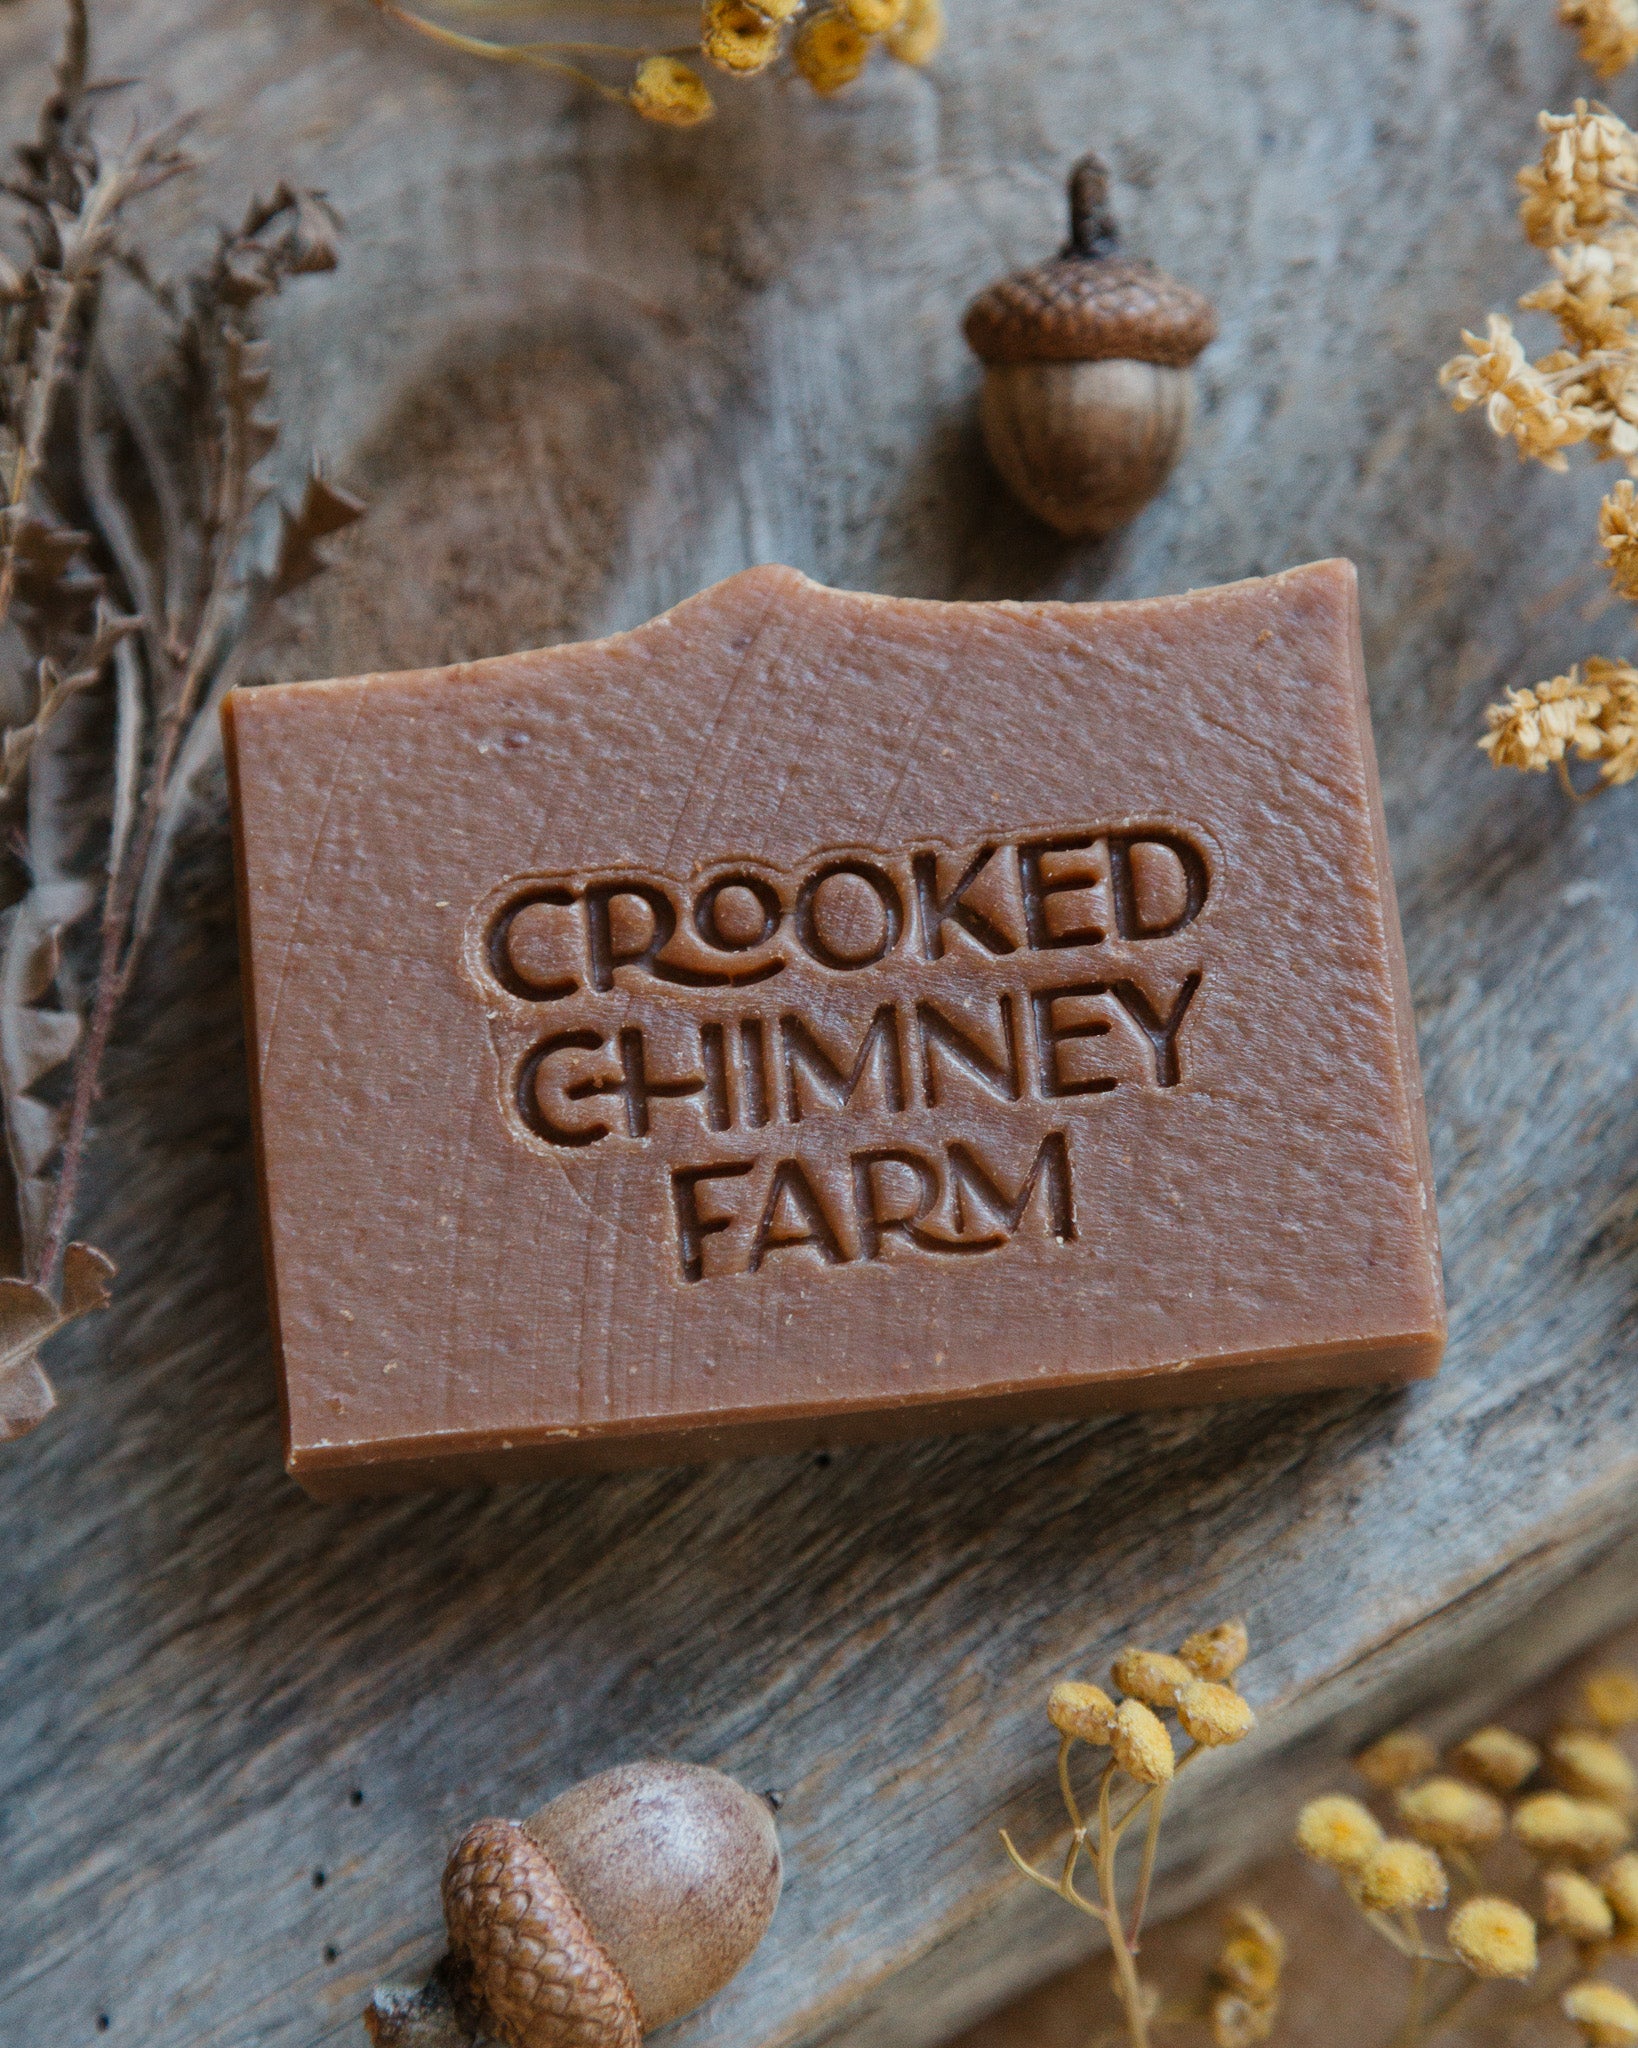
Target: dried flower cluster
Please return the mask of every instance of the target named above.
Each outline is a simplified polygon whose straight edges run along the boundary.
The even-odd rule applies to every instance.
[[[1277,1930],[1253,1907],[1239,1907],[1231,1917],[1208,1996],[1199,2008],[1171,2014],[1137,1974],[1136,1955],[1151,1883],[1166,1792],[1176,1774],[1204,1750],[1236,1744],[1255,1727],[1255,1715],[1233,1682],[1249,1651],[1245,1624],[1233,1620],[1188,1636],[1175,1655],[1130,1645],[1115,1659],[1110,1676],[1119,1700],[1095,1684],[1069,1680],[1052,1687],[1047,1715],[1059,1735],[1058,1781],[1072,1831],[1062,1868],[1056,1876],[1026,1860],[1005,1831],[1001,1840],[1017,1869],[1103,1926],[1114,1956],[1114,1982],[1131,2048],[1148,2048],[1152,2024],[1193,2016],[1208,2021],[1216,2048],[1247,2048],[1270,2037],[1276,2014],[1285,1946]],[[1116,1857],[1124,1834],[1141,1814],[1146,1820],[1141,1863],[1129,1912],[1122,1907],[1117,1887]],[[1095,1787],[1095,1813],[1087,1815],[1074,1787],[1075,1744],[1109,1752]],[[1097,1896],[1087,1896],[1075,1882],[1083,1855],[1093,1866]],[[1174,1716],[1188,1745],[1179,1754],[1166,1716]]]
[[[319,195],[281,187],[219,238],[196,274],[167,282],[128,223],[133,203],[190,167],[175,127],[103,149],[91,117],[108,93],[91,79],[86,0],[69,0],[65,46],[33,140],[17,148],[0,193],[0,802],[10,815],[0,879],[0,1097],[7,1141],[0,1176],[0,1255],[13,1269],[0,1283],[0,1440],[27,1433],[54,1403],[36,1352],[61,1324],[105,1301],[110,1261],[67,1239],[104,1052],[156,911],[171,851],[246,636],[268,605],[321,567],[316,544],[363,509],[314,474],[294,513],[274,505],[260,470],[278,431],[264,411],[270,372],[256,329],[261,307],[293,277],[334,267],[336,221]],[[106,338],[105,285],[117,270],[144,290],[166,336],[158,357],[137,365],[120,358]]]
[[[1556,2004],[1582,2040],[1599,2048],[1638,2048],[1638,2004],[1621,1988],[1592,1975],[1613,1955],[1638,1953],[1638,1852],[1631,1850],[1638,1772],[1614,1736],[1638,1722],[1638,1678],[1623,1670],[1596,1672],[1582,1687],[1580,1716],[1539,1745],[1504,1727],[1481,1728],[1441,1758],[1428,1739],[1409,1729],[1388,1734],[1355,1759],[1357,1771],[1390,1812],[1387,1826],[1363,1799],[1335,1793],[1308,1802],[1297,1821],[1296,1842],[1308,1856],[1335,1871],[1368,1923],[1410,1961],[1409,2010],[1394,2039],[1397,2048],[1414,2048],[1439,2032],[1461,2004],[1486,1982],[1538,1980],[1533,2005]],[[1489,1860],[1512,1852],[1533,1865],[1529,1907],[1509,1895]],[[1442,1938],[1428,1934],[1417,1916],[1444,1912]],[[1557,1948],[1547,1963],[1538,1951]]]
[[[627,44],[555,35],[545,40],[510,42],[474,35],[393,0],[374,0],[378,8],[397,22],[449,48],[496,61],[525,65],[565,74],[654,123],[687,128],[709,119],[716,110],[711,90],[697,65],[699,58],[719,76],[744,80],[786,64],[817,93],[829,96],[855,81],[879,46],[899,61],[919,68],[932,60],[945,35],[943,0],[791,0],[698,0],[682,44],[663,46],[659,32],[685,18],[689,8],[672,0],[628,0],[621,12],[651,17],[656,36]],[[505,0],[441,0],[441,10],[471,16],[576,13],[594,18],[612,0],[525,0],[522,7]],[[627,82],[617,84],[589,67],[624,70]]]
[[[1528,241],[1546,250],[1554,275],[1519,301],[1521,309],[1550,313],[1559,323],[1563,346],[1532,362],[1505,315],[1492,313],[1483,336],[1464,331],[1465,350],[1439,372],[1458,411],[1481,405],[1492,431],[1515,442],[1520,455],[1559,471],[1567,467],[1566,450],[1582,444],[1638,473],[1638,218],[1631,201],[1638,188],[1638,136],[1608,110],[1578,100],[1571,115],[1539,117],[1545,139],[1539,162],[1520,171],[1520,221]],[[1597,764],[1597,789],[1638,778],[1638,669],[1624,661],[1595,658],[1532,688],[1513,689],[1487,711],[1482,747],[1494,765],[1529,770],[1555,769],[1572,793],[1569,759]],[[1638,519],[1632,482],[1623,479],[1603,502],[1599,533],[1613,587],[1621,596],[1638,599]],[[1574,16],[1588,34],[1594,14],[1610,34],[1617,10],[1589,2]],[[1638,28],[1638,0],[1625,1]]]
[[[1559,0],[1559,20],[1579,33],[1581,57],[1604,79],[1614,75],[1638,58],[1638,0]]]

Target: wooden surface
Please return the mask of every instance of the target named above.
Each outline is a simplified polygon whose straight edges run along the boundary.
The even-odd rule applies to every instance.
[[[764,83],[695,136],[663,135],[545,84],[405,44],[357,0],[130,0],[106,12],[105,67],[149,74],[154,105],[205,104],[213,173],[156,201],[200,220],[287,167],[329,189],[351,224],[342,271],[293,295],[276,340],[292,466],[313,446],[376,507],[345,565],[262,663],[279,676],[439,660],[622,626],[747,561],[779,558],[830,582],[929,596],[1117,596],[1175,590],[1344,551],[1362,566],[1377,731],[1425,1060],[1454,1325],[1448,1368],[1431,1386],[394,1504],[318,1509],[282,1477],[254,1218],[226,846],[214,783],[114,1065],[86,1223],[124,1268],[116,1310],[58,1348],[61,1415],[7,1457],[0,1517],[2,2038],[251,2048],[353,2040],[367,1986],[432,1958],[440,1859],[465,1819],[527,1808],[586,1771],[643,1752],[713,1761],[783,1795],[789,1893],[755,1965],[676,2042],[929,2044],[1070,1958],[1070,1917],[1005,1874],[996,1824],[1039,1844],[1055,1823],[1037,1704],[1050,1679],[1229,1611],[1249,1613],[1263,1734],[1211,1778],[1211,1820],[1175,1829],[1174,1902],[1271,1840],[1337,1749],[1434,1689],[1504,1683],[1486,1637],[1517,1623],[1507,1684],[1637,1607],[1638,795],[1572,812],[1548,782],[1493,776],[1472,749],[1478,707],[1497,687],[1624,644],[1592,559],[1598,476],[1527,473],[1432,388],[1457,330],[1532,278],[1508,202],[1535,110],[1590,86],[1544,0],[1178,0],[1089,10],[1084,0],[953,0],[953,44],[931,75],[884,69],[832,105]],[[1170,494],[1100,551],[1061,545],[1002,500],[978,456],[959,308],[992,273],[1054,245],[1063,168],[1089,142],[1109,152],[1133,244],[1216,296],[1223,316],[1195,444]],[[50,0],[0,9],[0,116],[16,131],[56,24]]]

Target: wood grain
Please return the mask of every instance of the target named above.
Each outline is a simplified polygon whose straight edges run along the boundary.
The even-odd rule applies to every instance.
[[[529,1809],[586,1771],[644,1752],[714,1762],[782,1793],[789,1893],[754,1965],[677,2042],[930,2044],[1071,1958],[1076,1930],[1005,1873],[997,1823],[1038,1844],[1056,1824],[1038,1703],[1050,1679],[1236,1609],[1251,1618],[1261,1736],[1204,1781],[1211,1823],[1174,1829],[1174,1903],[1267,1843],[1340,1747],[1444,1689],[1498,1689],[1495,1633],[1515,1629],[1507,1687],[1638,1607],[1638,1196],[1638,817],[1631,792],[1573,812],[1547,782],[1491,775],[1472,748],[1478,706],[1499,686],[1626,643],[1592,559],[1598,476],[1526,472],[1432,388],[1457,329],[1531,279],[1508,194],[1536,109],[1590,87],[1542,0],[1180,0],[1090,12],[1081,0],[955,0],[952,47],[929,75],[883,69],[833,104],[763,82],[694,136],[664,135],[553,87],[402,43],[360,0],[131,0],[106,12],[102,59],[160,109],[204,103],[209,175],[157,199],[189,233],[285,168],[329,188],[351,228],[343,270],[292,296],[275,339],[292,471],[312,446],[376,507],[342,566],[262,658],[270,676],[433,661],[623,626],[748,561],[782,559],[830,583],[931,596],[1119,596],[1182,589],[1344,551],[1362,567],[1377,731],[1424,1051],[1454,1325],[1448,1368],[1430,1386],[393,1504],[319,1509],[282,1478],[257,1251],[221,789],[211,787],[110,1077],[85,1225],[123,1266],[117,1309],[58,1348],[62,1414],[8,1457],[0,1523],[2,2037],[271,2048],[353,2039],[369,1983],[431,1959],[442,1853],[467,1819]],[[1172,488],[1127,535],[1094,551],[1063,545],[1008,505],[982,466],[958,311],[989,276],[1056,243],[1062,169],[1089,142],[1108,151],[1133,245],[1217,298],[1196,442]],[[20,129],[56,22],[50,0],[0,12],[0,117]]]

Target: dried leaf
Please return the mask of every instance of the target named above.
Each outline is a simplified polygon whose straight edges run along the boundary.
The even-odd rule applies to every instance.
[[[294,511],[281,506],[278,556],[268,587],[271,597],[283,596],[313,578],[328,565],[317,544],[362,518],[367,508],[362,500],[326,480],[316,469],[307,477],[301,501]]]
[[[106,1306],[115,1267],[105,1254],[78,1240],[69,1245],[64,1255],[61,1304],[42,1287],[19,1279],[0,1279],[0,1441],[13,1440],[31,1431],[55,1406],[55,1396],[37,1358],[41,1344],[78,1317]]]

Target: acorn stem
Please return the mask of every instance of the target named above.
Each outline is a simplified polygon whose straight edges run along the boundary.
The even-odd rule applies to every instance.
[[[1078,161],[1071,171],[1068,183],[1071,233],[1063,254],[1093,260],[1110,256],[1120,245],[1120,232],[1108,203],[1108,171],[1101,158],[1094,153],[1088,153]]]

